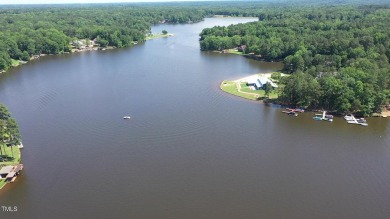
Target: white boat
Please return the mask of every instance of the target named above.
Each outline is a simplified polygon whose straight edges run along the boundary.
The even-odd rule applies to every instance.
[[[128,116],[124,116],[123,119],[130,119],[132,117]]]
[[[348,121],[352,121],[356,119],[355,118],[352,114],[348,114],[344,116],[344,119]]]

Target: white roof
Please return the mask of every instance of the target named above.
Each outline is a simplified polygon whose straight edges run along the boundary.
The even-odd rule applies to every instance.
[[[267,83],[270,83],[272,87],[278,87],[277,85],[268,78],[264,77],[260,77],[257,79],[262,87],[264,85]]]
[[[256,84],[257,87],[261,87],[267,83],[269,82],[273,88],[278,87],[277,85],[268,78],[267,77],[259,76],[255,75],[257,76],[249,77],[247,79],[247,83],[250,84]]]

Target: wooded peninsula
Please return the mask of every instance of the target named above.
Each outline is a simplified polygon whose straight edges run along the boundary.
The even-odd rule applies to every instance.
[[[390,5],[324,5],[261,9],[258,22],[233,25],[226,27],[216,27],[204,29],[200,35],[200,46],[202,50],[223,51],[236,47],[239,52],[253,58],[269,61],[283,61],[285,73],[290,73],[291,77],[282,77],[279,82],[283,85],[279,89],[280,96],[277,101],[284,104],[314,109],[323,109],[340,113],[352,112],[367,115],[381,111],[389,104],[390,96],[390,67],[389,63],[390,53]]]

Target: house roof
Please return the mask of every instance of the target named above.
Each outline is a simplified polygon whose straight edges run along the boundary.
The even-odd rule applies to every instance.
[[[267,83],[270,83],[272,87],[278,87],[277,85],[268,78],[264,77],[260,77],[257,79],[262,87],[264,85]]]
[[[271,86],[275,88],[278,87],[277,84],[276,84],[269,79],[269,78],[261,76],[256,76],[254,77],[250,77],[247,79],[247,83],[250,84],[256,84],[257,87],[261,87],[267,83],[269,82],[271,85]]]
[[[2,168],[1,167],[0,173],[1,175],[6,174],[8,174],[13,170],[14,166],[6,166]]]
[[[15,176],[17,174],[15,172],[11,172],[5,177],[7,178],[11,178]]]

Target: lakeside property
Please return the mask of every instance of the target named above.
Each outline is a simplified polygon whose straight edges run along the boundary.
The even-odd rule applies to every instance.
[[[63,54],[76,53],[87,51],[93,51],[114,49],[117,47],[111,46],[101,47],[97,42],[96,44],[96,39],[91,40],[87,39],[82,39],[78,40],[75,40],[70,43],[71,47],[71,52],[64,52],[59,54]],[[175,36],[175,34],[171,33],[151,33],[145,35],[145,40],[149,40]],[[12,63],[11,67],[13,68],[19,66],[19,65],[28,63],[28,61],[19,60],[13,59],[11,59]],[[44,56],[51,55],[55,55],[53,54],[45,54],[43,53],[38,55],[34,55],[28,60],[31,61],[37,59]],[[0,74],[3,73],[7,72],[8,68],[7,70],[0,70]],[[131,43],[133,44],[131,45],[137,45],[138,43],[139,42],[135,41]]]
[[[259,73],[232,81],[228,80],[224,80],[220,85],[221,90],[233,95],[241,97],[246,99],[258,101],[258,100],[271,99],[275,99],[279,97],[278,90],[277,80],[271,79],[272,73]],[[267,89],[267,83],[271,86]],[[283,76],[287,75],[279,73]]]
[[[21,153],[20,149],[24,147],[22,143],[20,145],[16,146],[8,146],[4,144],[3,144],[1,148],[0,163],[0,189],[2,189],[7,183],[15,181],[16,177],[20,172],[23,168],[23,164],[19,163],[21,162]]]
[[[170,33],[165,33],[167,34],[161,33],[157,33],[155,34],[148,34],[145,39],[145,40],[149,40],[154,39],[161,38],[174,36],[174,34]]]

